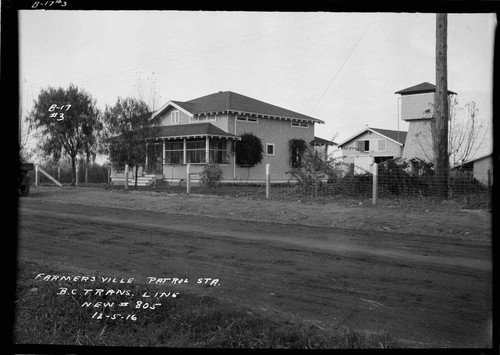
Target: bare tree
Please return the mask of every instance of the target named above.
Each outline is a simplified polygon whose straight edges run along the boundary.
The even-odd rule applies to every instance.
[[[461,107],[458,98],[454,97],[450,103],[450,109],[448,122],[448,150],[449,164],[450,168],[456,168],[461,169],[464,163],[471,160],[484,143],[489,125],[485,127],[483,126],[476,103],[472,101],[464,105],[466,107]],[[430,136],[420,132],[413,139],[413,143],[419,147],[423,156],[429,161],[434,162],[433,141],[432,135],[433,131],[431,128],[432,124],[432,119],[423,124],[429,125]],[[429,108],[424,114],[432,116],[433,105],[429,103]]]
[[[143,76],[138,76],[137,80],[135,84],[136,94],[136,98],[146,103],[150,111],[151,112],[155,112],[158,106],[160,99],[160,95],[157,88],[157,80],[151,76],[147,76],[145,79]]]

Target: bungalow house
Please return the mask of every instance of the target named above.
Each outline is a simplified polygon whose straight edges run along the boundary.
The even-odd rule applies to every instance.
[[[224,180],[250,181],[265,180],[266,163],[270,163],[272,181],[289,181],[291,177],[290,152],[289,145],[290,139],[302,139],[310,145],[324,145],[329,143],[318,140],[314,137],[315,124],[324,123],[324,121],[261,101],[230,91],[221,91],[187,101],[168,101],[154,113],[153,117],[159,116],[161,123],[155,128],[155,132],[148,141],[146,173],[155,174],[157,179],[177,180],[186,178],[186,165],[190,164],[192,173],[200,173],[207,163],[216,163],[222,168]],[[240,140],[243,133],[251,133],[260,139],[264,148],[263,159],[261,163],[252,167],[238,166],[233,149],[236,141]]]
[[[342,158],[344,163],[349,164],[353,164],[357,167],[370,172],[372,163],[380,163],[386,160],[397,158],[402,156],[404,144],[408,132],[368,127],[366,128],[340,143],[338,147],[342,149]]]

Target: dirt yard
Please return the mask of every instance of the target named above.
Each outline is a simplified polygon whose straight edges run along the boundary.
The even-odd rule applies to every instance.
[[[356,329],[387,333],[410,347],[491,347],[491,213],[479,210],[465,210],[451,203],[434,206],[405,206],[387,203],[375,206],[366,201],[327,203],[270,200],[216,196],[175,194],[90,188],[70,188],[36,187],[28,197],[20,199],[19,257],[34,260],[47,260],[67,272],[97,272],[129,277],[172,275],[208,277],[220,276],[221,288],[195,290],[238,304],[250,306],[261,312],[275,312],[311,321],[324,327],[346,324]]]
[[[299,200],[291,201],[256,199],[249,197],[236,197],[193,194],[189,195],[163,192],[113,190],[113,189],[67,187],[60,189],[53,187],[34,187],[29,198],[56,202],[81,204],[104,207],[113,207],[147,211],[180,213],[256,221],[356,229],[442,236],[458,239],[481,241],[491,241],[491,213],[484,210],[463,209],[461,205],[453,201],[437,205],[425,205],[417,201],[412,203],[393,201],[382,201],[374,207],[370,200],[350,201],[309,202]]]

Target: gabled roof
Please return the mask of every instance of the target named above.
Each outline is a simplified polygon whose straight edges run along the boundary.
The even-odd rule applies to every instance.
[[[396,142],[399,142],[400,144],[404,144],[406,140],[407,132],[403,131],[391,130],[375,128],[371,127],[373,128],[370,129],[382,135],[391,139]]]
[[[312,145],[317,146],[328,145],[332,145],[337,146],[338,144],[332,141],[331,141],[317,137],[314,137],[314,139],[311,143]]]
[[[201,115],[222,112],[243,113],[273,118],[303,120],[320,123],[324,123],[324,121],[299,113],[274,105],[233,92],[229,91],[218,91],[220,92],[193,99],[185,102],[179,101],[168,101],[181,107],[186,111],[193,115]],[[168,107],[168,103],[155,113],[155,115],[159,114]]]
[[[206,122],[200,123],[178,125],[159,126],[153,128],[153,133],[150,138],[155,138],[159,139],[162,138],[171,139],[180,138],[211,137],[215,137],[233,139],[240,139],[240,137],[234,135],[226,132],[210,123]]]
[[[436,86],[427,82],[422,83],[414,86],[395,92],[395,94],[408,95],[422,93],[428,93],[435,92],[436,88]],[[452,91],[448,90],[448,94],[456,95],[456,93]]]
[[[353,140],[362,134],[368,131],[382,136],[394,142],[403,146],[406,140],[407,132],[403,131],[391,130],[375,128],[367,127],[366,128],[354,135],[340,143],[339,146],[340,147]]]

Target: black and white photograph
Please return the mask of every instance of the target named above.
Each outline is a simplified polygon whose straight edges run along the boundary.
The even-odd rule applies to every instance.
[[[493,249],[492,242],[494,166],[493,112],[495,39],[498,22],[496,11],[361,11],[217,9],[77,9],[70,0],[27,1],[17,10],[18,74],[18,158],[17,228],[12,342],[18,353],[68,350],[125,348],[362,349],[472,349],[498,352],[498,336],[493,317]]]

